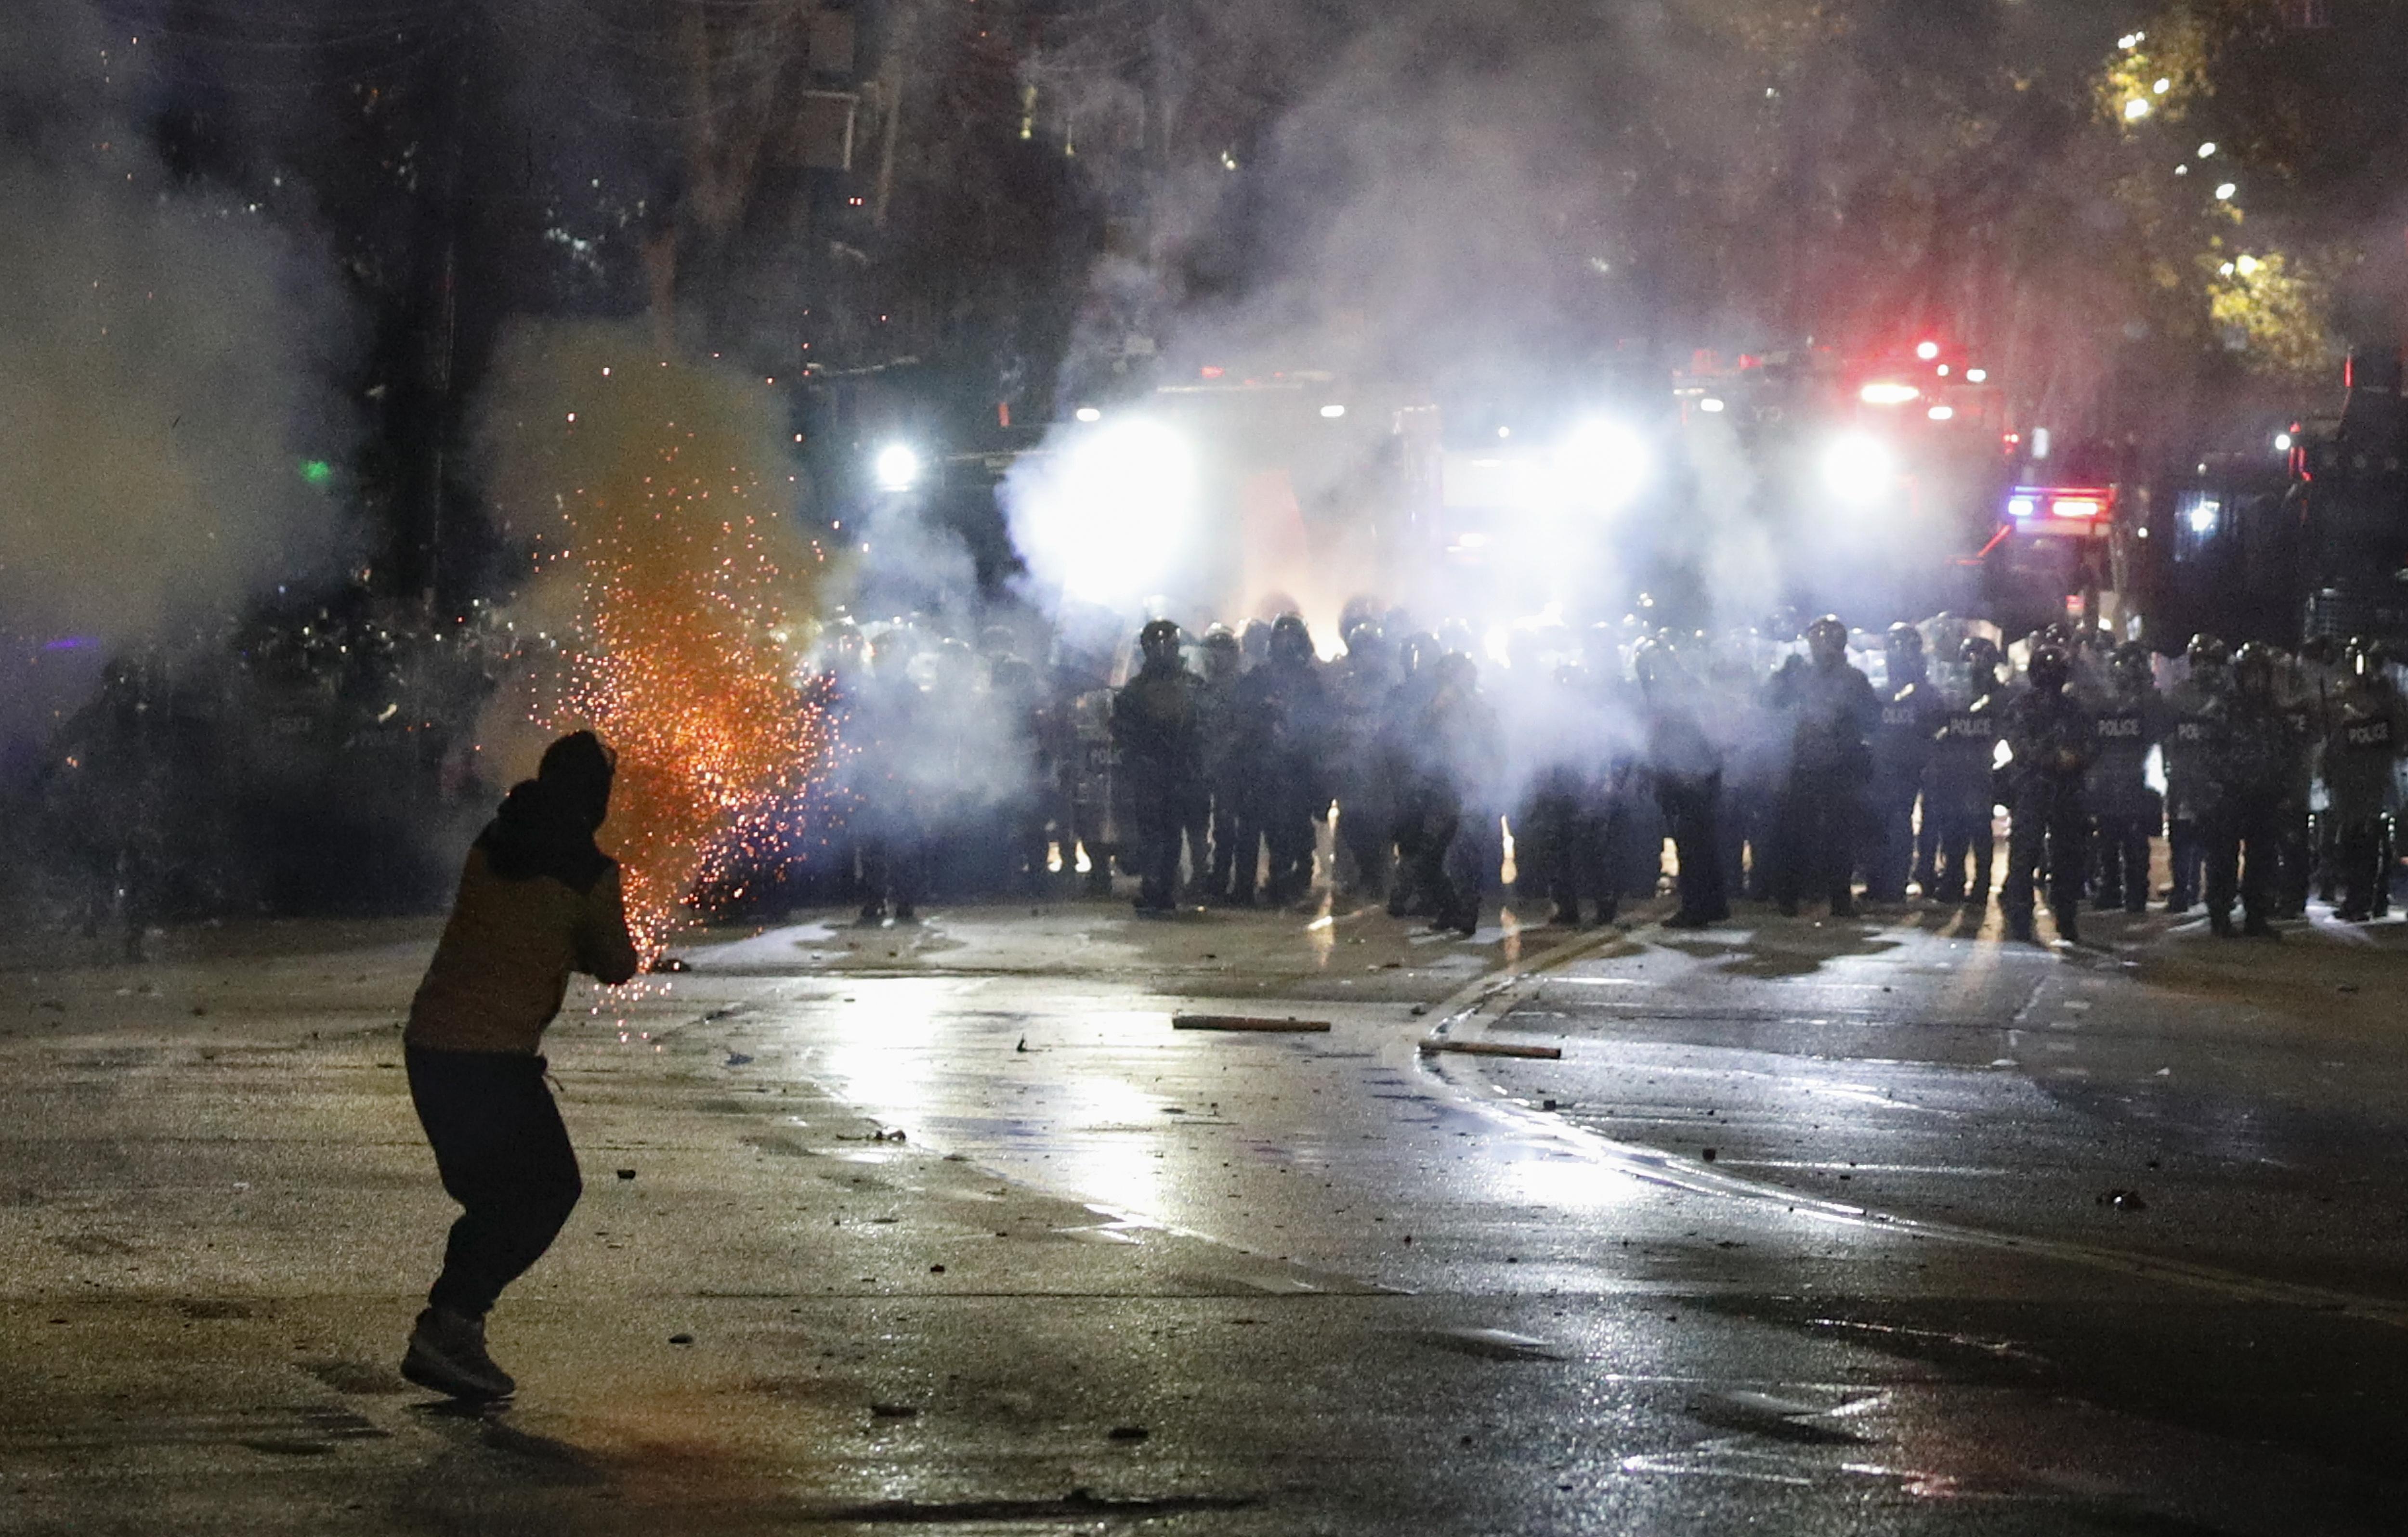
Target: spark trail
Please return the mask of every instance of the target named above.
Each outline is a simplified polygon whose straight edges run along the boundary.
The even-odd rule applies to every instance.
[[[820,555],[792,522],[793,473],[778,447],[782,434],[774,398],[758,381],[658,357],[632,328],[585,324],[523,333],[505,349],[501,394],[487,421],[506,526],[537,545],[540,573],[526,603],[555,619],[564,642],[555,660],[527,679],[529,716],[551,732],[590,724],[620,756],[611,812],[599,840],[624,865],[631,929],[646,960],[657,959],[702,885],[718,885],[742,855],[789,834],[788,819],[828,749],[824,719],[812,697],[797,686],[788,642],[808,623]]]

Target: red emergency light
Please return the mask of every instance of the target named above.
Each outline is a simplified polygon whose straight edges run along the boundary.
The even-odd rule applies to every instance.
[[[2015,488],[2007,500],[2007,511],[2017,525],[2029,529],[2041,529],[2052,524],[2094,525],[2109,518],[2114,501],[2112,488],[2024,486]]]

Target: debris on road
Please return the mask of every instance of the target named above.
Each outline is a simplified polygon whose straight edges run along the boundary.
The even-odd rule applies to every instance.
[[[1442,1039],[1426,1039],[1420,1044],[1420,1050],[1423,1055],[1445,1053],[1489,1057],[1556,1060],[1562,1058],[1562,1048],[1558,1046],[1481,1041],[1460,1041]]]
[[[874,1403],[870,1406],[872,1416],[880,1418],[915,1418],[920,1412],[918,1407],[913,1405],[884,1403]]]
[[[1144,1426],[1128,1425],[1116,1427],[1108,1431],[1108,1439],[1116,1442],[1133,1443],[1146,1441],[1150,1436],[1150,1430]]]
[[[623,1181],[633,1181],[637,1176],[638,1171],[634,1168],[621,1168],[616,1171],[617,1178]]]
[[[1331,1022],[1325,1020],[1305,1020],[1291,1017],[1283,1019],[1242,1016],[1188,1014],[1172,1017],[1173,1030],[1280,1033],[1326,1033],[1332,1030]]]
[[[690,1345],[695,1343],[695,1337],[690,1333],[681,1332],[669,1336],[668,1343],[674,1345]]]
[[[1545,1341],[1502,1329],[1467,1327],[1435,1331],[1423,1337],[1432,1346],[1481,1359],[1501,1360],[1563,1361],[1568,1358]]]

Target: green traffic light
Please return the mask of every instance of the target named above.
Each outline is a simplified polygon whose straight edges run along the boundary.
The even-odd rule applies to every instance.
[[[323,490],[331,484],[334,477],[334,468],[329,462],[322,460],[308,460],[301,464],[300,474],[305,482],[313,489]]]

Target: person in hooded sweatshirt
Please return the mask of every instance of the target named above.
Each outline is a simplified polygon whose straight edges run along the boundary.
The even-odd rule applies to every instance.
[[[468,852],[452,911],[411,1007],[404,1037],[408,1085],[445,1189],[464,1210],[450,1231],[443,1266],[410,1335],[401,1371],[412,1383],[456,1398],[489,1401],[511,1395],[516,1385],[485,1350],[485,1318],[500,1292],[545,1253],[582,1193],[575,1153],[544,1078],[541,1033],[559,1010],[572,972],[616,986],[636,975],[639,959],[625,918],[620,869],[594,841],[608,810],[615,761],[595,733],[579,731],[550,745],[536,778],[516,785]]]

